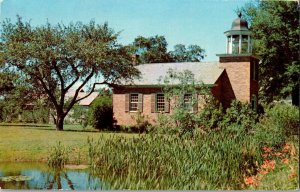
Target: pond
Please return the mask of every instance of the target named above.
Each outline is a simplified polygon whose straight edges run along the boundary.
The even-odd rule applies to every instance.
[[[0,163],[0,189],[52,189],[75,190],[87,190],[108,189],[107,184],[103,182],[97,177],[92,175],[89,171],[89,169],[70,169],[56,170],[49,168],[46,164],[40,163]]]

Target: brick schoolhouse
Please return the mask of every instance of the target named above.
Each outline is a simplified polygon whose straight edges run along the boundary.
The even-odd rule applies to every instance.
[[[258,59],[252,56],[252,52],[250,32],[246,21],[242,19],[240,14],[239,17],[233,21],[231,30],[225,32],[227,39],[225,54],[216,54],[220,57],[218,62],[193,62],[171,63],[160,63],[142,64],[135,66],[141,73],[141,77],[130,83],[123,83],[113,89],[113,113],[118,125],[135,125],[137,121],[133,118],[138,111],[142,113],[150,123],[155,123],[157,119],[158,113],[172,113],[172,107],[169,102],[165,97],[162,84],[159,83],[158,78],[165,77],[170,69],[176,72],[181,72],[188,70],[194,74],[195,80],[200,81],[209,86],[212,94],[225,108],[229,106],[231,101],[235,99],[244,102],[251,103],[253,108],[256,109],[258,98]],[[195,97],[198,101],[196,108],[194,107],[193,111],[201,110],[203,104],[201,95],[192,95],[186,92],[185,98]]]

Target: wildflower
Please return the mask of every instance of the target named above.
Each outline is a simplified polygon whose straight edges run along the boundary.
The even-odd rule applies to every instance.
[[[262,170],[260,173],[264,175],[268,173],[268,171],[266,170]]]
[[[261,168],[265,169],[269,170],[267,169],[271,170],[275,168],[276,161],[274,160],[265,160],[261,166]]]
[[[297,176],[297,174],[294,167],[290,166],[291,170],[291,173],[288,177],[290,180]]]
[[[289,159],[285,158],[281,160],[282,163],[287,164],[289,163]]]
[[[244,178],[244,181],[246,185],[253,185],[255,181],[254,177],[253,176],[251,177]]]
[[[289,144],[285,144],[283,148],[284,149],[290,149],[290,145]]]
[[[263,163],[261,166],[261,168],[266,169],[268,168],[267,164]]]
[[[264,158],[268,156],[268,154],[262,154],[262,158],[263,156]]]
[[[270,153],[272,150],[272,148],[264,147],[261,149],[266,153]]]
[[[279,152],[277,153],[272,154],[272,156],[282,156],[282,153]]]

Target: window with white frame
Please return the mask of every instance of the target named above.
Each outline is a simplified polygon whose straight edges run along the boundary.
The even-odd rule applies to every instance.
[[[193,98],[192,94],[188,93],[186,94],[184,94],[183,103],[184,103],[184,107],[187,111],[192,112],[193,112]]]
[[[164,112],[165,110],[165,98],[164,94],[157,94],[156,97],[156,111],[159,112]]]
[[[139,99],[139,94],[137,93],[132,93],[131,95],[130,93],[129,104],[129,111],[134,112],[138,111]]]

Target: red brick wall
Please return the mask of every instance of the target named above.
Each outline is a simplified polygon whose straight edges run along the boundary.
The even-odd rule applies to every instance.
[[[136,125],[136,120],[137,112],[126,112],[125,109],[125,94],[130,93],[142,93],[143,95],[143,109],[142,113],[148,122],[154,124],[157,122],[158,116],[159,113],[151,113],[151,94],[156,93],[163,93],[163,89],[161,88],[115,88],[113,91],[113,111],[115,120],[117,120],[117,124],[120,125],[127,125],[129,126]],[[202,109],[205,100],[202,95],[198,95],[198,111]],[[173,98],[170,102],[170,112],[165,114],[172,114],[173,110],[172,103],[176,102]]]
[[[159,113],[151,113],[151,94],[156,93],[161,93],[163,92],[162,88],[132,88],[122,89],[118,88],[118,89],[115,88],[113,92],[113,107],[114,117],[117,121],[118,126],[119,125],[127,125],[129,126],[136,125],[136,120],[137,112],[125,112],[125,94],[128,93],[142,93],[143,95],[143,109],[142,113],[148,122],[153,124],[157,122],[158,114]],[[170,113],[172,112],[172,108],[170,108]]]
[[[253,70],[251,64],[255,59],[251,57],[248,57],[244,59],[242,58],[230,60],[230,57],[225,59],[220,57],[220,67],[224,68],[225,70],[217,80],[216,83],[217,86],[213,87],[211,91],[215,98],[216,98],[222,103],[225,108],[228,107],[233,99],[236,99],[241,101],[250,103],[252,94],[258,95],[258,82],[252,79],[252,74]],[[157,123],[158,113],[151,113],[151,94],[156,93],[162,93],[164,89],[160,88],[120,88],[114,88],[113,95],[113,107],[114,117],[117,121],[117,125],[136,125],[136,120],[137,112],[125,112],[125,94],[130,93],[143,93],[143,110],[142,112],[145,118],[151,123]],[[200,95],[198,95],[198,110],[201,110],[203,103]],[[170,111],[171,112],[167,114],[172,114],[173,109],[172,106],[172,102],[171,100]]]
[[[252,62],[253,62],[258,60],[252,57],[245,57],[245,59],[238,59],[238,61],[235,57],[229,58],[231,57],[226,57],[226,59],[221,57],[220,60],[220,67],[225,68],[225,73],[222,74],[221,99],[222,103],[224,103],[225,107],[229,105],[232,99],[236,99],[241,101],[250,103],[252,94],[255,94],[258,98],[258,81],[252,80],[253,67]],[[258,73],[258,66],[255,71]],[[242,57],[237,57],[240,58]]]
[[[220,67],[226,68],[225,69],[225,71],[228,77],[228,81],[227,81],[222,84],[222,93],[221,97],[229,97],[225,94],[227,94],[227,90],[231,87],[235,98],[243,102],[250,102],[250,62],[228,62],[226,63],[220,63]]]

